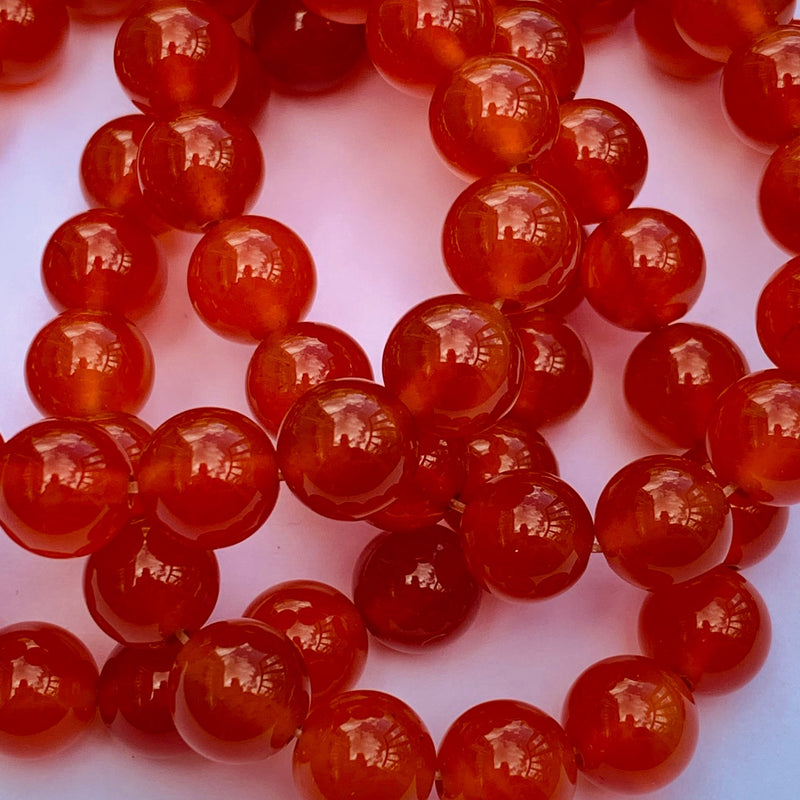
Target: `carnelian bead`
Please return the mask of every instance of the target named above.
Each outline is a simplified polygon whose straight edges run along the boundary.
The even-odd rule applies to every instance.
[[[92,424],[76,420],[44,420],[26,428],[7,441],[0,457],[0,523],[8,535],[21,546],[38,554],[51,557],[66,557],[87,555],[101,547],[121,529],[129,514],[129,490],[130,466],[126,457],[111,438]]]
[[[759,341],[767,357],[778,367],[795,372],[800,371],[800,256],[790,260],[772,275],[763,288],[757,304],[756,315],[756,328]]]
[[[524,175],[510,173],[479,179],[458,196],[447,214],[442,233],[443,254],[448,271],[460,289],[478,299],[490,302],[500,299],[516,301],[525,305],[538,305],[554,299],[568,287],[571,276],[575,273],[581,244],[580,225],[561,195],[548,185]]]
[[[635,0],[563,0],[572,13],[581,30],[582,35],[586,38],[591,38],[610,33],[621,22],[626,18],[633,8]]]
[[[207,3],[190,0],[152,0],[140,6],[124,21],[117,35],[114,50],[114,67],[120,83],[138,109],[146,113],[170,117],[181,111],[223,104],[233,92],[238,74],[238,46],[236,37],[229,23]]]
[[[134,477],[137,475],[142,452],[152,436],[153,428],[147,423],[132,415],[121,412],[113,413],[108,412],[95,416],[88,417],[86,420],[99,427],[112,438],[128,458]]]
[[[27,353],[25,369],[27,387],[36,406],[44,415],[84,417],[108,411],[135,413],[143,406],[151,391],[154,371],[152,352],[143,334],[122,316],[98,311],[66,310],[37,333]]]
[[[466,505],[459,528],[462,544],[471,572],[486,590],[505,600],[538,600],[561,593],[574,584],[586,570],[594,539],[592,518],[581,498],[568,484],[551,474],[520,470],[498,476],[476,490]]]
[[[701,244],[690,227],[675,215],[658,209],[637,208],[621,211],[599,225],[588,238],[584,248],[581,264],[581,275],[587,300],[600,315],[617,326],[631,330],[649,331],[674,321],[687,313],[699,297],[705,278],[705,258]]]
[[[424,724],[417,714],[401,700],[379,691],[357,690],[341,694],[312,710],[304,724],[293,754],[293,775],[298,796],[304,800],[415,800],[428,797],[433,784],[436,756],[434,744]],[[364,752],[368,742],[368,757]]]
[[[0,752],[14,757],[37,758],[49,756],[73,743],[94,722],[97,707],[96,690],[98,671],[93,657],[80,640],[64,629],[46,622],[24,622],[0,628]]]
[[[289,326],[285,331],[260,343],[253,354],[248,367],[246,382],[248,402],[256,417],[271,434],[276,435],[281,422],[292,404],[306,391],[328,380],[345,377],[357,377],[372,380],[373,374],[368,358],[358,343],[340,329],[320,323],[302,322]]]
[[[84,21],[107,20],[127,15],[137,4],[137,0],[67,0],[67,4],[72,15]]]
[[[526,798],[541,800],[571,800],[575,792],[578,772],[574,753],[564,731],[555,720],[534,706],[515,700],[492,700],[470,708],[459,716],[446,731],[438,749],[436,789],[440,800],[508,800]]]
[[[316,282],[314,262],[306,246],[296,233],[276,220],[257,216],[244,216],[219,222],[205,234],[193,251],[188,270],[188,292],[193,305],[201,319],[217,333],[231,339],[248,343],[262,340],[274,333],[281,332],[305,314],[313,298]]]
[[[348,520],[361,519],[386,507],[399,496],[400,487],[414,470],[416,441],[414,423],[407,409],[385,388],[368,380],[353,378],[341,378],[325,382],[302,395],[289,410],[281,425],[277,445],[277,453],[282,475],[289,489],[307,506],[322,516]]]
[[[325,18],[335,22],[354,25],[366,23],[368,11],[370,4],[367,0],[311,0],[306,4],[311,11]]]
[[[276,753],[290,742],[303,722],[309,707],[308,677],[300,652],[283,633],[254,619],[235,619],[213,623],[194,634],[178,653],[169,681],[171,710],[178,733],[192,749],[211,760],[228,763],[244,763],[262,760]]]
[[[552,146],[558,133],[558,100],[548,80],[533,67],[511,56],[492,55],[471,58],[438,85],[433,94],[429,109],[429,123],[434,143],[445,161],[460,174],[475,177],[486,176],[505,171],[535,159]]]
[[[601,100],[581,99],[562,103],[559,108],[560,128],[553,147],[532,165],[533,173],[560,191],[582,224],[601,222],[629,206],[637,196],[647,174],[648,154],[644,136],[633,118],[616,105]]]
[[[271,92],[271,88],[268,75],[261,61],[253,48],[239,37],[238,41],[239,55],[239,66],[237,82],[233,92],[222,108],[226,111],[233,114],[252,129],[262,121]]]
[[[738,490],[728,497],[731,509],[733,528],[732,543],[724,563],[737,568],[748,567],[766,558],[778,545],[787,529],[789,518],[789,509],[785,507],[770,506],[750,501],[741,491]]]
[[[722,333],[712,328],[692,323],[676,323],[655,330],[638,343],[629,356],[624,373],[624,394],[628,405],[645,432],[657,441],[668,445],[689,448],[704,442],[709,415],[716,399],[723,390],[748,372],[748,366],[739,348]]]
[[[275,450],[267,435],[251,420],[236,411],[212,407],[191,409],[177,414],[159,426],[142,455],[139,472],[139,496],[146,511],[175,533],[208,549],[230,546],[243,540],[259,529],[271,512],[277,499],[279,484]]]
[[[730,482],[742,489],[754,501],[777,505],[791,505],[800,501],[800,381],[792,374],[776,369],[753,373],[740,379],[719,396],[710,416],[706,444],[711,462],[722,483]]]
[[[59,226],[47,242],[42,259],[42,276],[45,290],[52,304],[59,310],[67,308],[88,309],[113,312],[134,320],[152,310],[162,298],[166,284],[166,270],[155,242],[148,232],[132,220],[117,212],[103,209],[92,209],[76,216]]]
[[[84,573],[83,590],[88,609],[96,624],[110,637],[123,644],[138,645],[157,644],[182,631],[192,632],[202,627],[214,609],[219,591],[219,569],[215,555],[169,533],[157,523],[153,524],[145,518],[137,518],[129,521],[113,540],[89,557]]]
[[[225,18],[231,22],[239,19],[245,15],[254,4],[254,0],[204,0],[205,3],[211,7]]]
[[[303,657],[309,676],[313,703],[323,701],[352,687],[357,681],[365,667],[368,649],[367,632],[362,619],[354,605],[345,595],[328,585],[311,580],[293,580],[278,584],[263,592],[249,604],[242,616],[252,617],[284,633],[296,645]]]
[[[522,356],[516,336],[506,318],[493,306],[466,296],[445,295],[427,299],[407,312],[391,331],[383,352],[382,371],[387,388],[409,408],[421,429],[447,437],[471,435],[490,426],[511,408],[519,390],[522,365]]]
[[[777,243],[792,253],[800,253],[800,226],[796,225],[800,214],[800,135],[776,149],[767,162],[761,181],[759,193],[759,208],[762,222],[767,231]]]
[[[631,793],[653,791],[675,779],[690,762],[697,742],[699,728],[697,710],[691,693],[679,677],[649,658],[631,655],[608,658],[594,664],[584,671],[572,685],[564,704],[563,723],[567,736],[575,748],[579,769],[590,780],[613,791]]]

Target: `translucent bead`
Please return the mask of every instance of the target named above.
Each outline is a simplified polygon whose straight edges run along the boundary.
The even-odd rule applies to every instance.
[[[239,37],[238,41],[239,55],[239,65],[237,82],[233,92],[224,105],[222,109],[234,115],[251,128],[260,124],[264,116],[268,101],[271,95],[271,89],[268,75],[261,61],[251,46]]]
[[[253,4],[253,0],[203,0],[226,19],[232,22],[241,18],[249,11]]]
[[[125,16],[137,5],[136,0],[68,0],[67,4],[72,15],[83,21],[104,21]]]
[[[365,0],[312,0],[306,4],[312,12],[332,21],[345,24],[357,25],[366,23],[370,3]]]
[[[563,0],[571,11],[581,30],[583,37],[589,39],[610,33],[628,16],[634,5],[634,0]]]
[[[777,367],[795,372],[800,370],[800,256],[790,260],[772,275],[764,286],[758,301],[756,311],[756,327],[759,343],[767,356]]]
[[[733,536],[731,546],[724,563],[738,568],[746,568],[764,559],[777,547],[787,530],[789,519],[789,508],[770,506],[752,502],[740,491],[735,491],[729,498],[733,527]]]

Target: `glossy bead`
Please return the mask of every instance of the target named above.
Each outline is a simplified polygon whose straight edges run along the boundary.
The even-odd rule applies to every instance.
[[[800,253],[800,230],[796,223],[800,210],[800,135],[777,148],[768,160],[761,181],[759,193],[759,208],[762,222],[766,230],[780,246],[793,253]]]
[[[436,756],[434,744],[424,724],[417,714],[401,700],[381,692],[366,690],[357,690],[338,695],[312,710],[305,722],[293,754],[293,775],[297,793],[304,800],[410,800],[428,797],[433,784]]]
[[[772,275],[763,288],[757,304],[756,315],[756,329],[759,341],[767,357],[778,367],[795,372],[800,370],[800,256],[790,260]]]
[[[0,628],[0,752],[8,756],[27,758],[48,757],[73,743],[90,725],[96,717],[96,688],[98,673],[93,657],[81,641],[64,629],[46,622],[24,622]]]
[[[459,529],[463,548],[471,571],[483,588],[505,600],[538,600],[561,593],[574,584],[586,570],[594,539],[593,525],[590,513],[579,496],[568,484],[551,474],[522,470],[501,475],[478,489],[466,504]]]
[[[130,13],[137,4],[136,0],[67,0],[67,4],[73,16],[83,21],[104,21],[125,16]]]
[[[490,426],[511,408],[519,390],[522,365],[521,351],[512,328],[504,316],[489,304],[462,295],[444,295],[424,301],[407,312],[391,331],[383,352],[382,371],[387,388],[400,399],[411,412],[420,428],[444,437],[469,436]]]
[[[469,58],[490,52],[493,34],[492,11],[488,0],[469,0],[421,2],[417,0],[378,0],[369,6],[366,31],[368,52],[373,63],[381,75],[395,87],[421,94],[428,94]]]
[[[584,38],[589,39],[610,33],[628,16],[634,5],[634,0],[564,0],[567,6],[571,10]]]
[[[210,760],[228,763],[244,763],[262,760],[276,753],[290,742],[305,719],[309,705],[309,685],[304,663],[299,651],[283,633],[253,619],[235,619],[213,623],[194,634],[178,653],[169,681],[172,715],[179,734],[191,748]]]
[[[210,108],[201,111],[190,111],[167,121],[153,123],[141,140],[138,161],[139,176],[144,198],[158,216],[171,225],[182,230],[199,232],[213,223],[244,214],[254,202],[261,187],[263,172],[263,161],[259,143],[252,131],[233,115],[220,109]]]
[[[563,103],[559,106],[560,127],[556,141],[550,150],[532,164],[532,172],[561,192],[581,223],[587,224],[600,222],[629,207],[640,191],[647,173],[648,151],[642,131],[630,115],[616,105],[601,100],[581,99]]]
[[[505,171],[536,158],[552,146],[558,133],[558,100],[548,80],[533,67],[511,56],[492,55],[471,58],[438,85],[432,97],[429,112],[429,123],[434,143],[445,161],[460,174],[475,177],[486,176]]]
[[[0,0],[0,89],[27,85],[38,81],[57,67],[67,37],[69,22],[66,6],[61,0]]]
[[[260,124],[265,114],[266,107],[271,94],[271,88],[268,74],[252,46],[240,38],[237,40],[239,52],[239,65],[237,82],[233,92],[222,108],[226,111],[233,114],[252,129]]]
[[[194,0],[152,0],[137,8],[123,23],[117,34],[114,50],[114,69],[123,88],[140,111],[164,117],[170,117],[181,111],[215,105],[220,106],[232,95],[238,74],[238,46],[236,37],[229,23],[208,4]]]
[[[572,747],[560,725],[544,712],[524,702],[513,700],[492,700],[473,707],[463,713],[451,724],[440,743],[437,759],[438,774],[436,785],[439,800],[510,800],[514,798],[528,798],[540,800],[571,800],[576,792],[577,768]]]
[[[581,232],[577,219],[560,194],[544,183],[524,175],[507,173],[480,179],[463,191],[452,205],[445,220],[442,237],[443,254],[448,271],[460,289],[478,299],[490,302],[500,299],[516,301],[524,305],[538,305],[554,299],[565,289],[576,270],[581,242]]]
[[[248,12],[253,5],[253,0],[203,0],[226,19],[232,22],[241,18]]]
[[[721,483],[730,482],[742,489],[752,501],[778,505],[790,505],[800,502],[800,384],[795,375],[776,369],[749,374],[737,381],[718,398],[710,416],[706,442],[708,454]]]
[[[245,216],[219,222],[205,234],[193,251],[188,270],[188,292],[193,305],[200,318],[217,333],[233,340],[251,343],[282,331],[305,314],[313,298],[316,282],[314,263],[308,249],[296,233],[276,220],[257,216]]]
[[[215,555],[174,536],[160,526],[140,517],[129,521],[113,540],[89,557],[84,574],[83,590],[88,609],[95,622],[110,637],[123,644],[136,645],[157,644],[180,632],[192,632],[202,627],[214,609],[219,591],[219,569]]]
[[[278,584],[263,592],[249,604],[243,616],[252,617],[284,633],[298,648],[306,665],[311,687],[312,703],[324,702],[329,698],[352,687],[358,680],[365,667],[368,649],[367,632],[361,617],[350,599],[331,586],[311,580],[293,580]]]
[[[87,417],[87,421],[100,428],[111,437],[128,458],[134,477],[138,474],[139,465],[142,453],[153,434],[153,428],[147,423],[132,415],[119,412],[115,413],[103,413],[96,416]]]
[[[652,331],[635,346],[626,363],[624,374],[624,394],[629,407],[646,434],[665,445],[689,448],[704,442],[709,415],[716,399],[723,390],[748,372],[748,366],[739,348],[723,334],[715,329],[693,323],[675,323]]]
[[[145,510],[176,534],[209,549],[233,545],[247,538],[260,528],[271,512],[277,499],[279,485],[275,450],[267,435],[252,421],[238,412],[220,408],[196,408],[179,413],[159,426],[142,455],[139,473],[139,495]]]
[[[306,4],[311,11],[329,20],[340,23],[354,25],[366,23],[368,11],[370,4],[367,0],[311,0]]]
[[[277,444],[277,453],[282,475],[289,489],[306,505],[317,513],[330,518],[351,520],[364,518],[387,506],[398,497],[402,482],[408,479],[415,466],[416,435],[413,421],[407,409],[384,387],[363,379],[342,378],[323,383],[302,395],[289,410],[281,426]]]
[[[789,508],[770,506],[752,502],[739,490],[728,497],[731,509],[733,528],[732,543],[724,563],[739,568],[746,568],[766,558],[779,544],[788,527],[789,517]]]
[[[271,434],[276,435],[282,420],[292,404],[306,391],[328,380],[344,377],[357,377],[372,380],[373,374],[369,359],[357,342],[340,329],[320,323],[300,322],[289,326],[282,332],[260,343],[250,360],[246,381],[247,396],[250,407],[257,418]]]
[[[674,780],[690,762],[698,737],[698,714],[692,695],[678,676],[648,658],[637,656],[617,656],[597,662],[584,671],[572,685],[564,704],[563,721],[565,731],[576,751],[579,769],[591,781],[615,792],[637,793],[655,790]]]
[[[101,209],[92,209],[76,216],[61,225],[49,239],[42,257],[42,275],[44,287],[50,301],[59,310],[70,308],[106,311],[137,319],[153,309],[161,299],[166,285],[166,270],[157,247],[149,232],[134,221],[117,212]]]
[[[144,404],[150,393],[154,377],[153,355],[142,333],[122,316],[98,311],[66,310],[37,333],[27,353],[25,371],[28,390],[37,408],[45,415],[83,417],[111,411],[135,414]]]
[[[771,639],[771,622],[766,606],[755,588],[736,571],[728,567],[718,567],[692,580],[649,594],[643,602],[639,617],[639,639],[644,652],[662,665],[683,678],[694,692],[723,693],[733,691],[751,680],[760,669],[768,655]]]
[[[120,530],[129,515],[129,492],[130,466],[126,457],[112,439],[92,424],[76,420],[44,420],[29,426],[7,441],[0,457],[0,522],[8,535],[21,546],[38,554],[51,557],[65,557],[86,555],[100,548]]]
[[[631,330],[649,331],[674,321],[686,314],[699,297],[705,278],[705,258],[701,244],[692,230],[685,222],[668,212],[657,209],[637,208],[622,211],[599,225],[588,238],[583,251],[581,274],[587,300],[600,315],[617,326]]]

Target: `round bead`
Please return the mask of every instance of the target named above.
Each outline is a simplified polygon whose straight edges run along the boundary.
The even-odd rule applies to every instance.
[[[524,702],[512,700],[492,700],[470,708],[458,717],[447,730],[439,746],[437,764],[439,774],[435,783],[440,800],[476,800],[516,798],[536,798],[540,800],[571,800],[575,793],[577,778],[577,767],[572,747],[559,724],[542,711]]]
[[[238,39],[239,65],[237,82],[232,94],[223,106],[224,110],[234,115],[249,127],[254,128],[262,122],[268,101],[271,95],[271,88],[269,78],[261,61],[252,46],[240,38]]]
[[[253,0],[204,0],[204,2],[220,14],[226,19],[232,22],[241,18],[249,11],[253,4]]]
[[[400,399],[411,412],[420,428],[444,437],[469,436],[490,426],[510,409],[518,394],[521,377],[522,359],[519,344],[509,322],[497,309],[487,303],[460,295],[444,295],[424,301],[406,313],[391,331],[383,352],[382,371],[387,388]]]
[[[341,378],[326,382],[306,392],[290,409],[282,423],[277,442],[277,452],[282,474],[288,487],[304,504],[322,516],[346,520],[361,519],[384,508],[398,497],[402,482],[408,479],[414,468],[416,439],[413,421],[407,409],[388,391],[380,385],[359,378]]]
[[[800,256],[790,260],[771,276],[763,288],[756,308],[756,328],[760,344],[768,358],[778,367],[795,372],[800,370],[800,287]]]
[[[766,230],[780,246],[793,253],[800,253],[800,228],[797,224],[797,220],[800,215],[800,135],[776,149],[767,162],[761,181],[759,193],[759,208],[762,221]]]
[[[72,15],[83,21],[103,21],[127,15],[137,4],[136,0],[68,0],[67,4]]]
[[[137,475],[142,452],[152,436],[154,430],[149,424],[134,416],[120,412],[115,413],[105,413],[87,418],[92,424],[99,427],[112,438],[128,458],[134,477]]]
[[[536,158],[552,146],[558,133],[558,100],[548,80],[533,67],[513,57],[494,55],[471,58],[438,85],[432,97],[429,112],[429,122],[434,143],[445,161],[459,173],[474,177],[486,176],[505,171]]]
[[[772,552],[780,542],[787,529],[789,518],[789,508],[770,506],[752,502],[738,489],[728,498],[731,509],[733,528],[733,536],[731,546],[724,563],[739,568],[748,567],[762,560]]]
[[[705,278],[705,258],[701,244],[692,230],[686,223],[669,212],[648,208],[623,210],[599,225],[587,239],[582,255],[581,274],[587,300],[600,315],[617,326],[631,330],[649,331],[674,321],[686,314],[699,297]]]
[[[584,38],[589,39],[610,33],[614,30],[616,26],[626,18],[633,8],[634,0],[563,0],[571,10]]]
[[[312,710],[305,722],[293,754],[293,775],[298,796],[304,800],[399,800],[415,800],[428,797],[433,784],[436,756],[434,744],[423,722],[415,712],[399,699],[378,691],[360,690],[341,694]],[[369,743],[369,758],[364,755],[365,743]]]
[[[597,662],[582,673],[571,687],[564,704],[563,721],[565,731],[576,751],[579,769],[593,782],[613,791],[631,793],[653,791],[675,779],[689,763],[697,743],[699,725],[696,706],[689,690],[679,677],[650,659],[639,656],[617,656]]]
[[[461,193],[448,212],[442,234],[443,254],[448,271],[460,290],[488,303],[500,299],[513,300],[525,305],[538,305],[554,299],[565,289],[576,270],[581,243],[581,232],[577,219],[560,194],[544,183],[521,174],[502,174],[478,180]]]
[[[370,4],[367,0],[311,0],[306,4],[311,11],[329,20],[340,23],[354,25],[365,24]]]

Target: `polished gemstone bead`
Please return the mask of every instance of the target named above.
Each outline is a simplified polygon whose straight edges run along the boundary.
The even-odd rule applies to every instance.
[[[629,356],[624,373],[624,394],[629,407],[646,434],[665,445],[689,448],[704,442],[709,415],[716,399],[723,390],[748,372],[748,366],[739,348],[722,333],[712,328],[694,323],[675,323],[655,330],[638,343]]]
[[[8,756],[27,758],[48,757],[73,743],[94,722],[97,707],[96,690],[98,671],[93,657],[80,640],[64,629],[46,622],[24,622],[0,628],[0,752]]]
[[[385,388],[368,380],[353,378],[341,378],[325,382],[302,395],[289,410],[280,428],[277,445],[277,453],[282,475],[289,489],[307,506],[322,516],[346,520],[361,519],[384,508],[398,497],[402,483],[410,477],[415,467],[416,432],[413,420],[407,409]]]
[[[138,474],[139,465],[142,453],[153,434],[153,428],[147,423],[132,415],[121,412],[112,413],[108,412],[89,417],[86,420],[99,427],[112,438],[128,458],[134,477]]]
[[[104,21],[125,16],[130,13],[137,4],[137,0],[67,0],[67,4],[73,16],[84,21]]]
[[[759,343],[769,359],[780,368],[792,371],[800,371],[800,256],[790,260],[772,275],[763,288],[756,308],[756,327]]]
[[[780,246],[793,253],[800,253],[800,226],[796,225],[800,214],[800,135],[777,148],[770,157],[762,176],[759,193],[759,208],[762,222],[767,231]]]
[[[505,600],[536,600],[556,595],[571,587],[585,571],[594,539],[592,517],[581,498],[568,484],[551,474],[521,470],[497,476],[476,491],[466,505],[459,530],[463,547],[471,572],[485,589]]]
[[[269,77],[264,67],[252,46],[239,37],[238,41],[239,57],[239,65],[237,82],[233,92],[222,108],[226,111],[233,114],[252,129],[262,122],[271,92]]]
[[[110,411],[135,414],[144,404],[151,391],[154,375],[153,356],[146,339],[134,325],[119,315],[97,311],[68,310],[59,315],[37,333],[27,353],[25,371],[27,387],[36,406],[44,415],[84,417]]]
[[[248,12],[253,5],[253,0],[203,0],[226,19],[232,22],[241,18]]]
[[[564,704],[563,721],[565,731],[576,751],[579,769],[591,781],[615,792],[637,793],[655,790],[674,780],[690,762],[698,737],[698,714],[692,695],[680,678],[651,659],[639,656],[617,656],[597,662],[584,671],[572,685]]]
[[[686,223],[669,212],[649,207],[623,210],[599,225],[588,238],[583,251],[581,274],[587,300],[598,313],[613,324],[630,330],[649,331],[676,320],[688,312],[699,296],[705,279],[705,259],[702,247],[696,235]]]
[[[428,797],[433,784],[436,756],[434,744],[424,724],[417,714],[401,700],[379,691],[357,690],[338,695],[312,710],[305,722],[293,754],[293,774],[298,797],[308,800],[415,800]]]
[[[473,707],[463,713],[450,725],[441,742],[438,750],[436,787],[440,800],[510,800],[514,798],[529,798],[539,800],[571,800],[575,792],[578,773],[574,753],[564,731],[555,720],[534,706],[515,700],[492,700]]]
[[[191,748],[210,760],[228,763],[244,763],[262,760],[281,750],[293,739],[306,716],[309,705],[309,684],[304,663],[298,649],[283,633],[254,619],[235,619],[213,623],[194,634],[178,653],[169,681],[170,707],[178,733]]]
[[[500,299],[516,301],[524,305],[539,305],[554,299],[567,288],[571,278],[576,272],[581,243],[580,225],[561,195],[546,184],[525,175],[507,173],[480,179],[472,184],[458,196],[447,214],[442,233],[443,254],[448,271],[460,289],[478,299],[490,302]]]
[[[566,6],[571,10],[584,38],[589,39],[610,33],[628,16],[634,5],[634,0],[563,0]]]
[[[383,352],[382,371],[387,388],[409,408],[420,428],[444,437],[469,436],[490,426],[510,409],[518,394],[521,377],[522,359],[519,344],[509,322],[497,309],[486,303],[461,295],[445,295],[428,299],[407,312],[391,331]]]
[[[446,162],[460,174],[475,177],[486,176],[505,171],[536,158],[552,146],[559,131],[558,100],[548,79],[526,63],[512,56],[492,55],[471,58],[438,85],[432,97],[429,112],[429,123],[435,145]]]
[[[276,502],[279,485],[275,450],[267,435],[252,421],[238,412],[220,408],[196,408],[179,413],[159,426],[142,455],[139,473],[139,496],[146,511],[173,532],[205,548],[211,549],[236,544],[256,532],[269,516]]]
[[[249,604],[242,616],[254,618],[284,633],[300,650],[309,675],[312,703],[324,702],[329,698],[352,687],[359,679],[366,663],[368,648],[367,632],[362,619],[352,602],[342,593],[327,584],[309,580],[293,580],[278,584],[263,592]]]
[[[314,262],[306,246],[296,233],[278,221],[261,216],[244,216],[219,222],[205,234],[193,251],[188,270],[188,292],[193,305],[201,319],[218,334],[237,341],[251,343],[281,332],[305,314],[312,301],[316,284]]]
[[[366,0],[311,0],[305,4],[313,12],[329,20],[340,23],[355,25],[366,23],[370,3]]]
[[[733,536],[731,546],[724,563],[739,568],[748,567],[766,558],[778,545],[786,532],[789,520],[789,509],[785,507],[771,506],[752,502],[742,491],[738,490],[728,497],[731,509],[733,528]]]

